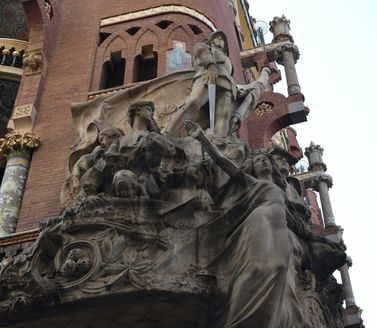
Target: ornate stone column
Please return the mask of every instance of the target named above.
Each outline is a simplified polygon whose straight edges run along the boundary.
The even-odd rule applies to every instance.
[[[354,296],[350,277],[349,273],[349,269],[352,265],[352,261],[350,257],[347,257],[347,262],[344,266],[340,268],[341,278],[343,283],[344,289],[343,287],[345,298],[346,307],[352,306],[356,305]]]
[[[325,227],[336,226],[333,212],[329,192],[329,188],[333,187],[333,181],[331,176],[327,174],[323,173],[316,176],[314,185],[315,189],[319,192],[321,203],[322,210],[324,219]],[[309,147],[305,148],[305,155],[307,156],[309,163],[309,171],[315,171],[326,172],[327,168],[322,158],[323,153],[323,149],[318,145],[316,145],[312,142]]]
[[[0,189],[0,236],[14,233],[16,229],[16,225],[28,174],[31,155],[32,151],[40,145],[40,140],[34,133],[27,133],[23,134],[16,132],[11,132],[0,140],[0,150],[2,154],[6,154],[6,166]]]
[[[330,175],[324,173],[327,169],[326,165],[323,161],[322,157],[323,153],[323,148],[319,145],[315,145],[312,141],[310,146],[305,149],[305,155],[307,156],[309,163],[309,169],[314,175],[310,184],[315,190],[319,192],[326,231],[327,233],[327,238],[334,240],[338,242],[343,242],[342,235],[342,228],[336,225],[329,195],[329,188],[333,186],[333,181]],[[352,263],[351,259],[348,257],[345,265],[339,269],[341,276],[342,284],[345,298],[346,308],[344,315],[345,327],[361,327],[362,322],[360,310],[356,304],[349,272],[349,268]]]
[[[320,197],[321,205],[324,219],[325,227],[334,226],[336,225],[332,208],[329,192],[329,188],[331,188],[333,184],[333,181],[331,176],[327,174],[323,174],[318,177],[318,190]]]
[[[284,45],[278,46],[275,50],[276,61],[280,64],[284,66],[288,91],[288,95],[301,94],[301,89],[299,83],[295,65],[300,55],[298,47],[293,43],[294,41],[292,36],[290,33],[290,22],[284,15],[281,17],[275,17],[270,23],[270,30],[274,36],[273,43],[282,42],[286,42]]]

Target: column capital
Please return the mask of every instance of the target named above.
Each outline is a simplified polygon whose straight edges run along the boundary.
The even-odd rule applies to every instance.
[[[310,176],[302,180],[304,182],[305,188],[311,188],[318,192],[319,192],[319,183],[322,182],[326,183],[328,189],[332,187],[333,185],[333,178],[328,174],[320,172],[316,171],[318,172],[315,172]]]
[[[300,57],[300,54],[298,46],[292,43],[285,43],[285,44],[277,46],[274,50],[274,54],[276,62],[281,65],[285,64],[284,63],[284,61],[283,54],[286,52],[291,52],[293,57],[293,58],[295,65]]]
[[[328,174],[323,173],[318,176],[317,175],[318,183],[323,182],[325,182],[328,188],[328,189],[332,188],[333,184],[333,178]]]
[[[346,258],[346,263],[348,267],[352,267],[353,263],[352,258],[351,257],[347,255]]]
[[[33,133],[29,132],[25,133],[21,133],[16,131],[13,131],[7,134],[6,134],[4,138],[0,138],[0,154],[3,155],[11,151],[18,150],[33,150],[39,147],[41,142],[40,137]]]

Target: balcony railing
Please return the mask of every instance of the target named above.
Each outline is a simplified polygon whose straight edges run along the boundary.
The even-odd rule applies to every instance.
[[[28,46],[28,42],[14,39],[10,39],[0,38],[0,65],[9,66],[11,67],[22,68],[22,60],[24,53]]]

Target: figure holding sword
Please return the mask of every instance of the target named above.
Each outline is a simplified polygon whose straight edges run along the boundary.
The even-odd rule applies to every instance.
[[[211,35],[206,43],[198,43],[194,46],[192,59],[194,68],[196,72],[193,78],[193,83],[190,95],[186,99],[185,104],[181,107],[173,118],[167,130],[170,135],[177,135],[182,131],[185,135],[184,124],[185,120],[189,119],[199,123],[205,129],[209,127],[213,133],[226,135],[230,117],[232,111],[231,108],[237,97],[237,88],[232,76],[233,68],[228,56],[229,54],[227,38],[225,34],[220,31],[216,31]],[[203,109],[208,102],[209,108],[209,113],[205,112]]]
[[[245,86],[240,90],[235,83],[232,76],[233,72],[233,67],[229,58],[229,49],[226,35],[220,31],[216,31],[211,35],[206,43],[198,43],[194,46],[192,59],[194,68],[196,72],[193,78],[193,83],[190,95],[186,99],[185,103],[173,117],[167,129],[168,134],[172,136],[181,136],[185,135],[184,124],[185,120],[192,120],[198,123],[204,129],[209,128],[212,133],[219,135],[226,135],[237,130],[246,110],[256,102],[255,96],[259,96],[264,90],[272,70],[268,67],[261,72],[261,78],[263,74],[263,82]],[[239,110],[237,101],[241,96],[246,97]],[[248,95],[249,91],[253,90],[252,95]],[[205,109],[208,102],[208,113]]]

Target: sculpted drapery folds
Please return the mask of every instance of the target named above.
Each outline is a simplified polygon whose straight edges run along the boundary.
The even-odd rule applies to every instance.
[[[312,303],[322,307],[322,291],[330,290],[326,283],[328,277],[342,262],[344,251],[340,246],[312,234],[307,224],[309,214],[299,195],[294,193],[282,167],[281,173],[269,153],[252,151],[239,139],[228,133],[236,131],[246,111],[254,108],[271,71],[267,66],[262,73],[264,79],[241,90],[233,81],[226,37],[222,32],[215,32],[206,43],[199,43],[194,48],[193,58],[195,71],[177,72],[77,106],[74,111],[74,121],[81,137],[70,154],[65,182],[61,194],[62,215],[42,222],[40,237],[30,250],[19,254],[25,263],[33,288],[29,293],[15,284],[6,289],[0,289],[0,314],[9,312],[12,296],[18,289],[27,296],[25,306],[35,304],[35,298],[41,294],[50,302],[61,303],[77,300],[125,294],[128,302],[149,301],[148,297],[182,299],[187,296],[188,302],[199,299],[201,316],[193,321],[207,328],[250,328],[303,327],[303,310],[301,293],[311,292],[318,296]],[[209,100],[208,83],[216,87],[216,105],[214,131],[205,131],[210,125],[206,104]],[[0,273],[14,273],[22,263],[18,258],[0,266]],[[21,271],[14,276],[20,281],[25,274]],[[42,293],[38,290],[44,285],[52,287]]]
[[[280,174],[267,154],[261,153],[250,156],[245,162],[243,167],[239,167],[223,155],[217,148],[205,135],[200,127],[188,120],[185,125],[189,134],[200,141],[214,162],[228,174],[230,178],[218,200],[218,205],[224,209],[224,213],[213,221],[199,228],[200,259],[207,266],[213,267],[222,280],[222,286],[229,298],[227,313],[225,318],[218,318],[219,322],[225,321],[224,327],[257,327],[256,323],[261,327],[301,327],[302,319],[297,300],[294,294],[286,293],[287,285],[288,266],[292,252],[288,237],[285,213],[285,195],[283,189],[285,184]],[[283,308],[283,301],[290,304]]]

